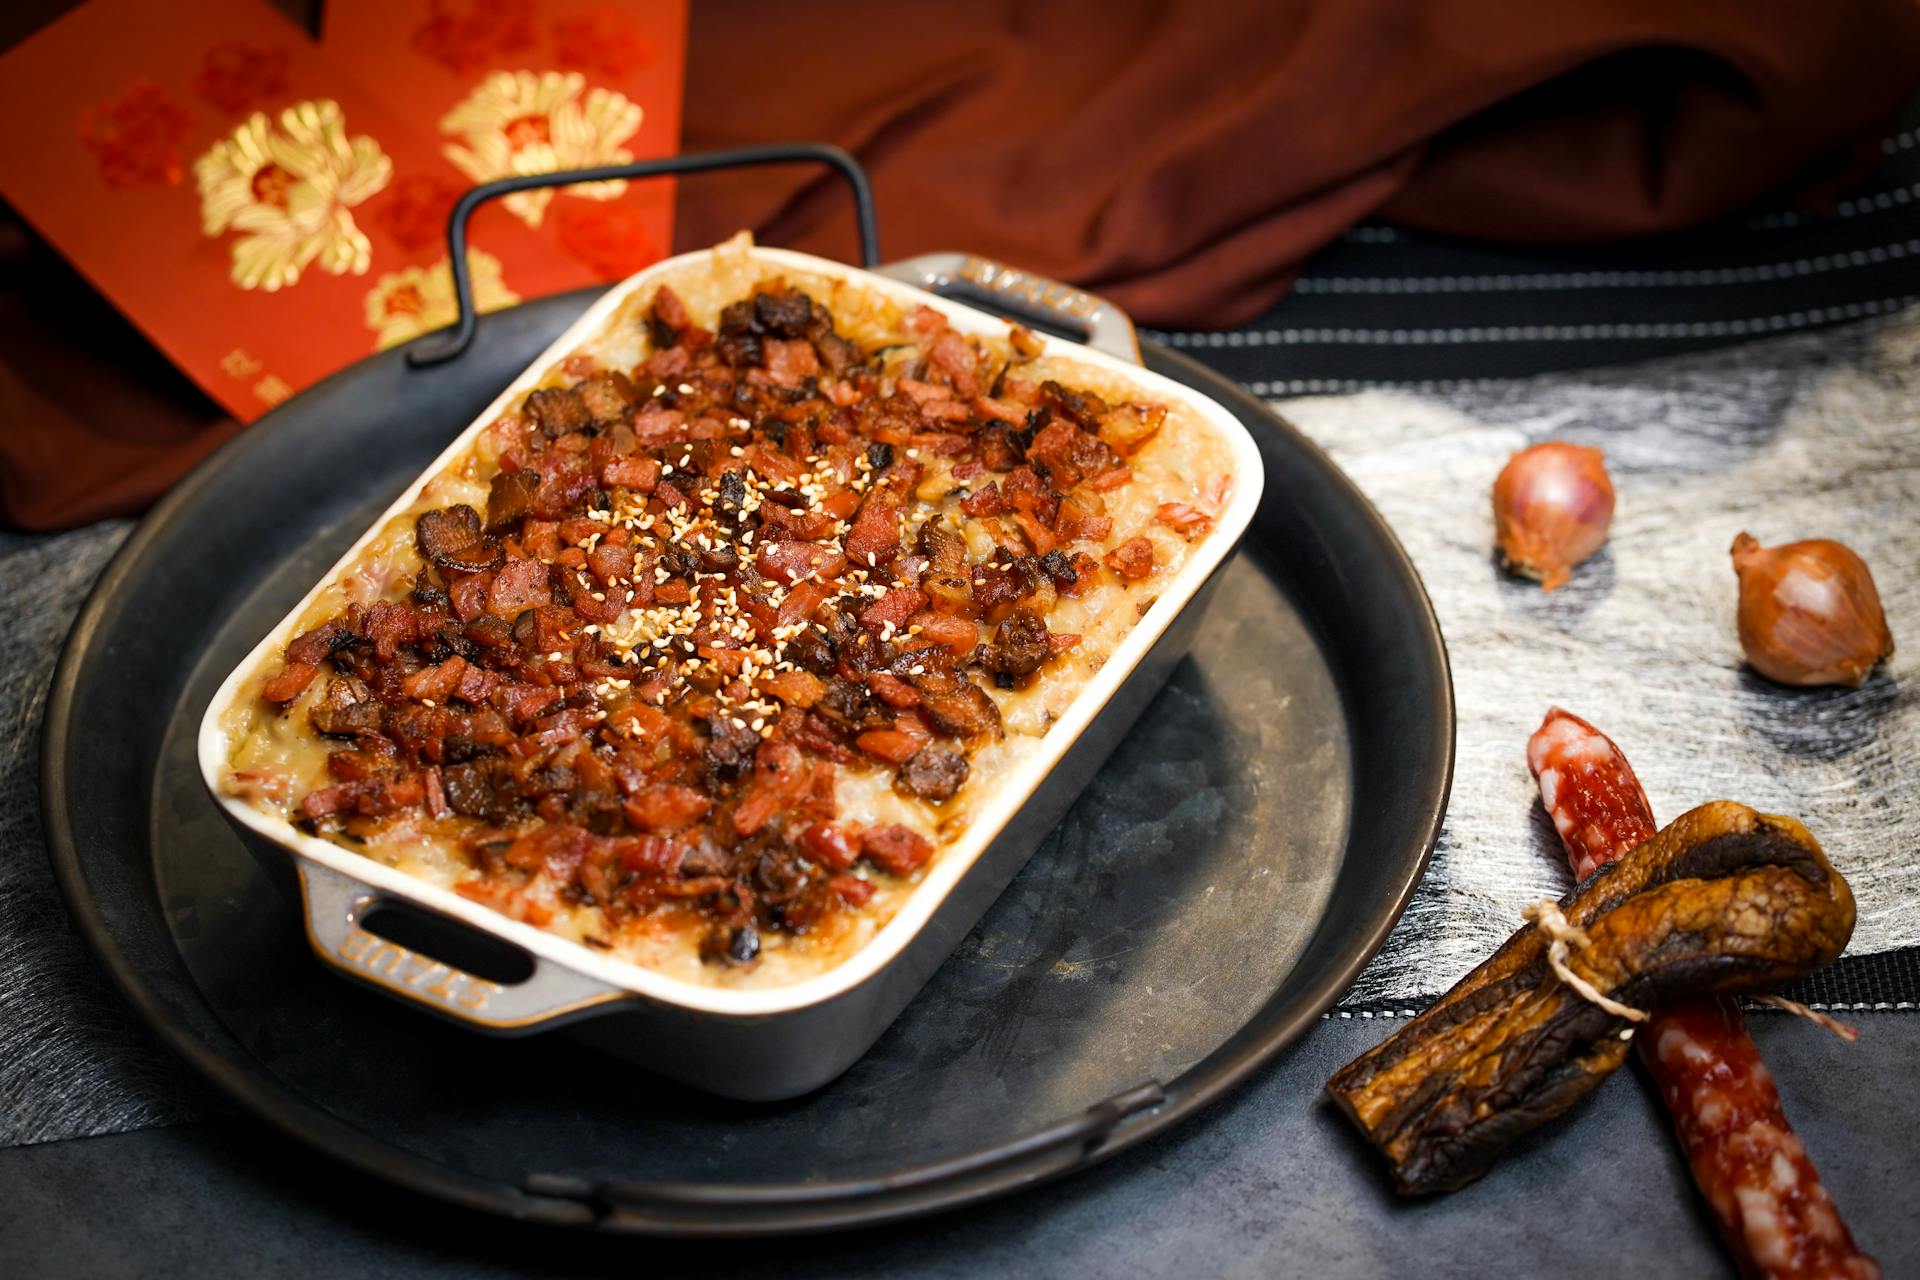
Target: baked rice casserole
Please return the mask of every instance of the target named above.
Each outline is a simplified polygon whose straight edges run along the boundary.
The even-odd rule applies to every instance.
[[[731,987],[787,985],[824,973],[867,942],[1025,760],[1212,527],[1235,483],[1226,446],[1186,405],[1147,402],[1120,376],[1052,350],[1025,330],[963,335],[936,308],[907,308],[865,286],[757,259],[744,238],[669,268],[454,456],[310,598],[285,648],[248,672],[224,713],[226,792],[309,833],[604,953],[687,982]]]

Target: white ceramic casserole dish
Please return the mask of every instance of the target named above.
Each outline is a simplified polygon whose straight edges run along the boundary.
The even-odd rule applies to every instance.
[[[283,649],[325,584],[350,567],[393,517],[411,507],[429,482],[515,401],[606,325],[628,299],[714,252],[704,251],[663,262],[612,288],[462,432],[229,675],[203,718],[197,747],[203,778],[224,814],[275,878],[296,880],[311,945],[323,960],[348,976],[486,1034],[520,1035],[558,1027],[661,1074],[727,1097],[767,1100],[796,1096],[832,1080],[868,1049],[1017,873],[1185,654],[1216,577],[1243,536],[1261,496],[1264,473],[1256,444],[1233,414],[1197,392],[1105,351],[1048,336],[1045,349],[1137,389],[1141,398],[1184,406],[1229,461],[1234,484],[1212,530],[1164,581],[1156,599],[1045,733],[1036,752],[980,806],[967,829],[942,851],[890,920],[863,946],[824,973],[788,985],[749,989],[694,984],[599,952],[296,828],[231,793],[223,786],[233,747],[226,721],[250,674]],[[936,287],[953,285],[1021,308],[1071,316],[1095,335],[1131,332],[1123,317],[1098,299],[975,259],[947,254],[889,269]],[[400,903],[452,932],[480,934],[525,958],[525,979],[496,982],[428,953],[446,947],[404,946],[364,927],[371,914]],[[756,247],[749,251],[760,266],[843,281],[901,305],[935,307],[960,333],[1005,336],[1005,318],[887,276],[796,253]]]

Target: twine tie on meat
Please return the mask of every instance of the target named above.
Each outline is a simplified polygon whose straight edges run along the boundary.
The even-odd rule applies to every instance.
[[[1528,906],[1522,914],[1549,938],[1548,965],[1562,983],[1591,1003],[1616,1016],[1638,1023],[1649,1019],[1649,1013],[1614,1000],[1600,991],[1588,980],[1573,972],[1567,962],[1570,954],[1569,942],[1583,950],[1592,944],[1584,930],[1568,921],[1558,905],[1552,899],[1542,899]],[[1631,1034],[1629,1028],[1622,1037]]]
[[[1549,937],[1548,963],[1555,975],[1566,985],[1585,999],[1610,1013],[1636,1023],[1647,1021],[1651,1014],[1614,1000],[1602,993],[1589,981],[1572,972],[1568,963],[1571,947],[1586,948],[1592,944],[1584,930],[1568,921],[1556,903],[1549,899],[1543,899],[1526,907],[1523,916]],[[1857,1041],[1858,1031],[1801,1003],[1773,995],[1750,996],[1755,1003],[1773,1007],[1816,1024],[1849,1042]],[[1631,1029],[1622,1031],[1622,1039],[1631,1035]]]
[[[1792,1015],[1808,1020],[1850,1043],[1858,1041],[1859,1031],[1853,1027],[1796,1001],[1773,995],[1750,996],[1755,1003],[1775,1008]]]

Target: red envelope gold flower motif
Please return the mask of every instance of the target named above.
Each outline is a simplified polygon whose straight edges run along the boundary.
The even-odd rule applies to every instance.
[[[461,140],[443,147],[445,156],[477,184],[505,177],[625,163],[634,155],[621,145],[639,129],[644,112],[620,93],[596,87],[588,91],[581,73],[500,71],[490,75],[440,121],[440,130]],[[556,191],[545,189],[506,195],[502,203],[531,226],[537,226]],[[614,200],[627,190],[624,180],[568,185],[565,192],[595,200]]]
[[[345,69],[261,0],[197,0],[190,6],[139,0],[88,0],[0,56],[0,118],[69,125],[0,130],[0,192],[182,368],[244,421],[345,364],[452,321],[455,309],[445,247],[446,219],[457,196],[482,177],[669,153],[676,143],[684,0],[650,0],[645,9],[613,9],[570,33],[609,32],[611,64],[639,68],[619,83],[556,62],[555,21],[588,13],[581,0],[332,0],[325,11],[328,34],[365,27]],[[479,209],[472,221],[471,269],[482,310],[580,286],[646,265],[669,239],[671,188],[662,183],[602,184]],[[456,73],[413,47],[415,29],[427,29],[467,70]]]
[[[351,210],[387,185],[394,167],[373,137],[348,136],[341,107],[332,100],[296,102],[273,119],[258,111],[195,161],[203,230],[210,237],[232,230],[243,233],[232,243],[232,279],[240,288],[273,290],[298,283],[303,269],[315,262],[329,274],[364,273],[371,262],[372,244],[356,225]]]
[[[471,180],[672,154],[678,145],[687,9],[683,0],[327,0],[322,47],[337,64],[406,118],[434,121],[449,159]],[[672,242],[673,181],[659,178],[518,194],[510,199],[510,212],[595,279],[614,280],[656,260]]]

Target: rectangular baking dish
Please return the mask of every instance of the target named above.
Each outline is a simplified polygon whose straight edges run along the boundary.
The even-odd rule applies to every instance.
[[[643,1067],[715,1094],[753,1101],[794,1097],[829,1082],[865,1053],[1024,865],[1185,654],[1219,575],[1247,528],[1262,493],[1263,471],[1256,443],[1232,413],[1193,390],[1096,347],[1043,334],[1047,354],[1065,356],[1137,386],[1145,397],[1186,405],[1229,457],[1235,482],[1214,529],[1167,581],[1160,595],[1044,735],[1036,756],[983,805],[968,830],[941,852],[890,921],[864,946],[824,973],[786,986],[744,990],[696,985],[615,958],[496,912],[453,892],[301,831],[222,789],[231,747],[223,719],[249,673],[284,648],[313,599],[429,481],[523,393],[609,321],[627,298],[712,251],[659,263],[609,290],[461,433],[227,677],[202,720],[197,749],[203,777],[218,806],[273,879],[296,883],[310,942],[319,957],[345,975],[485,1034],[513,1036],[559,1028]],[[904,308],[933,306],[961,333],[1005,335],[1006,319],[946,295],[963,292],[1022,315],[1074,327],[1111,350],[1133,351],[1131,324],[1104,300],[968,255],[936,255],[872,272],[793,252],[755,247],[751,255],[765,266],[826,276],[886,296]],[[428,942],[406,947],[365,927],[375,911],[397,903],[454,935],[481,935],[523,957],[526,978],[495,982],[428,952],[460,953]]]

